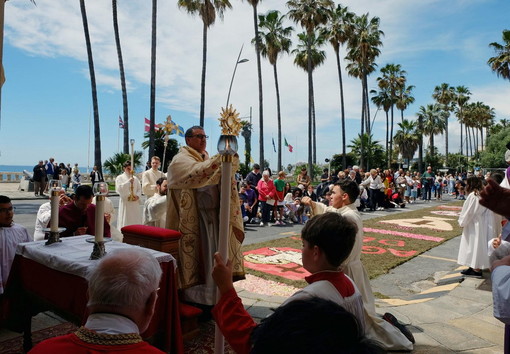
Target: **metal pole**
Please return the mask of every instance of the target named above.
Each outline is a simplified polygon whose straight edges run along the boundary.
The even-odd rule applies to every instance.
[[[240,58],[244,44],[241,47],[239,54],[237,58],[236,62],[232,76],[231,81],[229,88],[225,109],[228,108],[229,100],[233,83],[237,67],[239,63],[243,63],[249,60],[246,59],[240,60]]]

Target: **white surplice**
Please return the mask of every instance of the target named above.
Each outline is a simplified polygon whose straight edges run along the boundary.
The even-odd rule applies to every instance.
[[[142,223],[142,214],[140,209],[141,187],[139,179],[134,175],[133,190],[133,195],[138,196],[138,201],[129,201],[128,198],[131,193],[131,185],[130,180],[131,176],[125,173],[118,176],[115,181],[115,189],[119,196],[119,213],[117,223],[117,227],[120,231],[125,226]]]
[[[467,197],[458,220],[459,224],[463,229],[459,250],[457,263],[476,269],[485,269],[490,267],[488,252],[488,241],[497,236],[495,233],[493,212],[479,204],[479,196],[472,191]]]
[[[158,170],[154,170],[152,168],[142,173],[142,190],[143,194],[149,198],[156,194],[156,182],[159,178],[164,177],[166,177],[164,173]]]
[[[0,294],[3,294],[5,285],[7,281],[16,252],[16,248],[19,243],[28,242],[32,242],[32,237],[28,233],[25,227],[14,223],[9,227],[0,227]]]
[[[378,341],[386,350],[413,350],[413,344],[394,326],[376,314],[375,303],[369,277],[360,259],[363,245],[363,240],[364,236],[362,219],[354,204],[346,205],[339,209],[319,203],[313,203],[313,210],[314,214],[322,214],[326,212],[337,212],[349,220],[355,223],[358,229],[352,251],[342,266],[343,272],[351,278],[361,294],[363,300],[364,314],[366,334],[368,338]]]
[[[166,195],[161,195],[157,193],[155,195],[147,199],[144,204],[143,215],[143,224],[145,225],[154,226],[158,227],[165,228],[166,221],[166,217],[167,199]]]
[[[45,234],[43,229],[47,228],[51,218],[51,202],[46,202],[41,205],[38,211],[36,219],[34,233],[33,238],[35,241],[44,240]]]

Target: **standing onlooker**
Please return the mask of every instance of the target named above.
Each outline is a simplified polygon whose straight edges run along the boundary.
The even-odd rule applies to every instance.
[[[73,170],[71,177],[71,183],[74,193],[76,193],[76,189],[81,185],[81,175],[79,170],[76,166]]]
[[[255,191],[256,196],[257,201],[258,199],[258,195],[257,186],[259,181],[262,177],[259,164],[254,164],[253,167],[252,171],[250,171],[247,175],[245,180],[246,184],[250,185],[251,190]],[[259,208],[258,201],[257,202],[257,203],[253,205],[251,213],[252,214],[252,218],[256,218],[258,209]]]
[[[46,170],[44,164],[42,160],[40,160],[38,164],[33,168],[33,172],[34,190],[35,196],[39,196],[43,197],[46,186]]]
[[[463,206],[459,219],[459,224],[463,229],[457,263],[470,267],[461,274],[482,277],[482,269],[489,268],[490,264],[488,254],[488,241],[496,236],[494,233],[494,217],[493,212],[478,203],[480,198],[479,194],[482,189],[482,179],[471,175],[466,182],[466,190],[469,194]]]
[[[381,188],[384,188],[384,185],[380,177],[375,169],[371,169],[369,177],[364,180],[361,184],[365,189],[368,185],[369,205],[370,211],[375,211],[378,206],[379,202],[379,196]]]
[[[422,176],[421,180],[422,184],[423,200],[425,200],[429,202],[431,201],[431,196],[432,188],[434,185],[435,175],[432,171],[432,167],[428,166],[426,171]]]
[[[48,181],[54,178],[55,170],[54,162],[54,158],[52,157],[51,157],[45,166],[46,174]],[[58,175],[57,178],[58,180]]]
[[[67,173],[67,169],[63,168],[65,169],[61,169],[61,173],[59,176],[63,190],[66,191],[69,186],[69,176]]]
[[[259,180],[257,187],[258,193],[258,197],[261,207],[262,217],[262,221],[260,222],[260,226],[268,226],[270,218],[271,205],[268,204],[268,201],[274,199],[276,191],[273,181],[269,177],[269,171],[264,171],[262,175],[262,179]]]
[[[278,178],[274,181],[275,189],[275,204],[273,210],[273,217],[275,220],[275,225],[281,225],[285,224],[283,220],[283,212],[285,192],[285,179],[286,175],[284,171],[279,171]]]
[[[244,188],[244,193],[246,196],[245,210],[248,217],[248,222],[251,223],[256,223],[257,211],[258,200],[256,192],[252,189],[250,184],[246,183],[242,183],[241,187]]]
[[[100,182],[104,181],[103,178],[103,177],[99,171],[97,166],[94,166],[93,169],[90,174],[90,180],[92,184],[93,185],[98,182]]]

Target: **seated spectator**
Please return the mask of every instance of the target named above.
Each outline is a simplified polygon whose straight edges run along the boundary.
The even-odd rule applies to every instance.
[[[14,208],[9,197],[0,195],[0,296],[4,291],[4,287],[7,281],[16,252],[17,245],[20,243],[33,241],[32,240],[27,231],[23,226],[13,223],[14,212]]]
[[[349,255],[354,244],[357,228],[355,224],[337,213],[325,213],[310,220],[302,230],[303,250],[302,248],[303,267],[312,274],[304,279],[310,284],[297,292],[284,302],[285,305],[297,300],[308,300],[315,297],[331,300],[353,314],[360,324],[361,332],[364,333],[365,325],[361,295],[352,281],[339,268]],[[221,256],[216,252],[215,257],[216,262],[212,275],[218,287],[221,297],[219,301],[213,309],[212,313],[220,329],[229,343],[237,353],[250,353],[252,348],[251,336],[256,324],[246,311],[233,286],[231,265],[230,261],[225,264]],[[282,325],[291,325],[285,321]]]
[[[31,350],[32,354],[47,353],[74,353],[78,354],[115,352],[130,353],[164,353],[144,341],[140,335],[146,330],[154,313],[162,272],[158,261],[151,255],[142,249],[135,248],[113,251],[105,256],[90,273],[88,281],[88,288],[89,300],[87,305],[90,314],[85,324],[74,333],[45,340]]]
[[[86,234],[95,236],[95,205],[92,205],[93,195],[92,187],[88,185],[82,185],[77,188],[74,201],[60,208],[59,213],[59,227],[63,227],[67,229],[61,233],[61,237],[84,235]],[[111,237],[110,226],[105,216],[103,216],[104,220],[104,237]],[[50,228],[51,220],[48,226]]]

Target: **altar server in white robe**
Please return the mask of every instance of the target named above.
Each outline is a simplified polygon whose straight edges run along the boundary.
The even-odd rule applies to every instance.
[[[344,179],[330,187],[331,195],[330,207],[320,203],[314,202],[308,197],[302,197],[302,203],[311,206],[313,215],[323,214],[327,212],[335,212],[340,214],[349,220],[355,222],[357,226],[357,232],[355,242],[351,253],[342,265],[342,269],[354,282],[362,295],[366,328],[366,334],[368,338],[378,341],[386,350],[413,350],[414,337],[410,331],[403,325],[399,323],[393,315],[387,313],[382,317],[377,314],[375,308],[375,302],[369,278],[367,273],[360,259],[363,245],[363,225],[361,217],[354,204],[359,195],[359,186],[352,180],[348,179]]]
[[[482,189],[482,181],[479,177],[474,176],[467,178],[466,185],[466,192],[469,193],[464,204],[458,221],[463,230],[459,250],[458,259],[457,263],[470,267],[460,273],[465,275],[482,277],[482,269],[486,269],[490,267],[488,252],[488,241],[493,238],[498,236],[494,224],[494,216],[492,211],[486,208],[479,203],[480,198],[479,194]]]
[[[124,168],[124,173],[118,176],[115,181],[115,189],[119,196],[119,213],[117,223],[117,227],[120,231],[125,226],[142,223],[142,217],[140,208],[141,186],[139,179],[132,172],[130,161],[126,161],[123,166]],[[131,195],[133,196],[133,200],[128,200]]]
[[[167,177],[160,177],[156,182],[156,193],[151,197],[146,200],[144,204],[143,217],[143,224],[146,225],[159,227],[164,228],[166,223],[167,194]]]
[[[148,198],[152,197],[156,192],[156,181],[160,178],[166,176],[163,172],[158,169],[161,164],[159,156],[153,156],[151,160],[151,168],[146,171],[142,173],[142,191],[144,195]]]
[[[6,196],[0,196],[0,295],[3,294],[5,285],[7,281],[16,252],[16,248],[19,243],[28,242],[32,241],[32,238],[23,226],[13,223],[14,210],[10,198]]]

